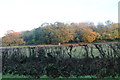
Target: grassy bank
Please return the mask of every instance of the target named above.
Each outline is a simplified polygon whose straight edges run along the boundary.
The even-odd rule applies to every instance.
[[[81,76],[75,77],[77,76],[66,77],[68,78],[60,76],[56,78],[52,78],[45,75],[42,76],[41,75],[39,79],[43,79],[52,80],[59,80],[57,79],[62,80],[81,80],[79,79],[86,80],[91,80],[95,79],[100,80],[120,80],[120,77],[117,76],[113,78],[114,77],[109,76],[109,77],[102,78],[98,78],[95,76]],[[33,80],[34,78],[30,76],[26,76],[22,75],[21,76],[17,75],[7,74],[8,75],[3,75],[2,78],[2,80],[6,79],[7,80],[8,79],[13,80],[20,79],[18,80],[23,79],[29,79]]]

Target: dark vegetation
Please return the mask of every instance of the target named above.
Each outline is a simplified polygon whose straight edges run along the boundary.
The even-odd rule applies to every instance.
[[[41,25],[41,26],[30,31],[19,32],[15,32],[11,30],[7,32],[7,34],[3,37],[2,38],[2,42],[0,39],[0,42],[4,48],[0,48],[2,52],[3,66],[2,71],[3,69],[3,75],[9,74],[18,75],[31,76],[34,78],[38,78],[41,76],[46,75],[49,77],[55,78],[60,76],[65,77],[75,76],[75,77],[91,75],[89,76],[97,76],[97,78],[103,78],[108,76],[117,77],[115,76],[120,76],[120,44],[115,42],[120,40],[119,28],[117,23],[114,23],[110,21],[106,21],[105,25],[101,23],[97,25],[94,25],[94,23],[73,23],[67,24],[59,22],[55,22],[54,24],[49,23],[45,23]],[[28,46],[18,47],[17,46],[22,45],[43,45],[50,44],[52,44],[52,46]],[[53,44],[60,44],[60,43],[64,45],[65,46],[53,46]],[[70,44],[79,44],[77,45],[68,45]],[[15,46],[17,47],[8,47],[9,46]],[[93,43],[91,44],[86,44],[87,43]],[[108,42],[113,42],[111,43],[106,43]],[[81,44],[81,43],[85,43],[85,44]],[[105,43],[102,42],[107,42]]]
[[[48,44],[56,44],[60,43],[64,44],[73,43],[78,43],[83,42],[87,43],[102,42],[108,42],[119,41],[120,39],[118,23],[114,23],[108,20],[107,22],[106,20],[106,24],[99,23],[98,25],[94,25],[94,23],[74,23],[66,24],[68,23],[55,22],[54,24],[50,23],[43,23],[41,26],[30,31],[17,32],[11,31],[11,30],[7,32],[7,34],[3,37],[2,38],[2,46],[10,46],[27,45],[31,45]]]
[[[86,45],[82,45],[72,46],[74,45],[67,46],[63,46],[45,47],[35,47],[17,48],[3,48],[2,52],[3,54],[3,75],[7,74],[20,75],[31,76],[35,78],[38,78],[43,75],[48,75],[46,76],[55,78],[60,76],[67,77],[74,76],[78,77],[79,76],[94,75],[98,77],[99,78],[103,78],[109,76],[115,77],[116,76],[120,76],[120,44],[118,43],[111,43],[107,44],[98,44]],[[80,50],[80,52],[76,53],[77,49],[77,46],[79,50],[80,49],[82,49],[82,51]],[[96,51],[97,51],[98,51],[98,55],[96,55]],[[75,56],[76,55],[78,56]]]

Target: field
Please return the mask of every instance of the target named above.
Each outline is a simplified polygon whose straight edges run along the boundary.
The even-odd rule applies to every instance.
[[[59,80],[57,79],[64,80],[81,80],[79,79],[86,80],[91,80],[95,79],[100,80],[120,80],[120,77],[117,77],[113,78],[109,76],[109,77],[102,78],[98,78],[95,76],[81,76],[75,77],[77,76],[66,77],[68,78],[60,76],[56,78],[52,78],[45,75],[42,76],[41,75],[39,79],[43,79],[52,80]],[[8,75],[3,75],[2,78],[3,80],[6,79],[12,79],[10,80],[14,79],[12,80],[17,79],[35,79],[33,77],[29,76],[23,76],[25,75],[21,76],[17,75],[7,74]]]

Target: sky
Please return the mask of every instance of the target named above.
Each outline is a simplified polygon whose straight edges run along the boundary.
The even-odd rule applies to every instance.
[[[100,22],[104,23],[105,21],[110,20],[114,22],[118,22],[118,4],[119,0],[0,0],[0,37],[4,36],[7,30],[21,31],[30,30],[39,27],[42,23],[46,22],[51,23],[57,22],[56,21],[68,23],[73,22],[94,22],[96,25],[99,21]]]

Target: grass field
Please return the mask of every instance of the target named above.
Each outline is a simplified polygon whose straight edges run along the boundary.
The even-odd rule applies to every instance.
[[[25,45],[13,46],[8,46],[6,47],[0,46],[0,48],[9,48],[13,47],[11,48],[18,47],[39,47],[37,46],[41,47],[54,46],[66,46],[73,45],[77,45],[90,44],[100,44],[98,43],[84,43],[80,42],[82,43],[70,43],[58,45],[56,44],[57,45],[50,44],[46,45],[48,44],[35,45]],[[104,44],[103,42],[102,44]],[[109,41],[109,43],[110,43],[110,42]]]
[[[39,79],[44,79],[42,80],[46,79],[44,80],[48,79],[46,80],[59,80],[57,79],[62,80],[94,80],[92,79],[97,80],[120,80],[120,77],[114,77],[116,78],[108,77],[102,78],[98,78],[95,76],[81,76],[77,77],[73,76],[67,78],[65,77],[59,76],[61,77],[55,78],[51,78],[45,75],[42,76],[41,75]],[[26,76],[22,75],[22,76],[17,75],[7,74],[8,75],[3,75],[2,78],[2,80],[6,79],[4,80],[10,80],[8,79],[13,80],[20,79],[18,80],[22,79],[20,80],[25,79],[35,80],[34,79],[34,78],[30,76]]]

